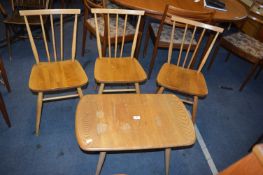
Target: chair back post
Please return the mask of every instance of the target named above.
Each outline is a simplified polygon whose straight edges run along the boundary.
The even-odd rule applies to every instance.
[[[91,9],[91,12],[94,13],[95,19],[96,34],[97,40],[97,44],[99,56],[100,58],[106,54],[102,52],[101,39],[99,30],[100,31],[98,23],[98,15],[100,15],[104,16],[104,39],[108,41],[107,43],[108,49],[109,57],[113,57],[112,56],[111,50],[112,40],[114,40],[114,55],[115,59],[117,57],[118,47],[118,43],[121,43],[121,45],[119,57],[122,57],[123,53],[124,46],[126,33],[126,28],[128,24],[128,16],[137,16],[138,18],[137,23],[135,26],[135,31],[132,42],[131,53],[130,57],[133,58],[134,56],[136,46],[138,37],[141,19],[144,14],[144,11],[138,10],[134,10],[114,9],[101,9],[96,8],[98,9]],[[119,26],[119,19],[123,17],[124,16],[123,32],[121,36],[119,36],[119,30],[118,32]],[[110,25],[111,21],[109,20],[115,20],[115,31],[114,36],[111,36],[112,32],[111,32]],[[114,17],[112,18],[109,16],[113,15]]]
[[[173,42],[174,34],[176,30],[176,27],[180,26],[185,26],[184,29],[183,37],[179,53],[177,60],[177,64],[175,65],[180,66],[181,64],[181,67],[189,69],[192,62],[195,57],[198,53],[201,44],[204,38],[206,32],[209,31],[214,32],[215,34],[212,41],[209,46],[207,50],[204,51],[202,60],[200,64],[197,69],[199,73],[202,69],[217,38],[219,34],[223,32],[223,29],[219,27],[210,25],[211,24],[207,24],[200,22],[194,21],[190,19],[187,19],[177,16],[172,15],[171,20],[173,23],[169,48],[168,53],[168,63],[171,63],[172,54],[173,50]],[[185,37],[188,30],[193,30],[193,32],[191,32],[191,38],[190,42],[187,47],[187,51],[183,59],[184,60],[181,60],[182,56],[182,50],[184,49],[185,41]],[[191,57],[190,60],[188,59],[189,53],[189,51],[193,43],[194,38],[196,38],[197,36],[196,36],[198,32],[196,31],[201,31],[201,33],[199,33],[198,40]]]
[[[77,17],[80,13],[80,9],[47,9],[45,10],[22,10],[20,11],[20,15],[24,17],[25,23],[33,53],[37,64],[40,62],[39,57],[39,56],[34,39],[32,35],[32,33],[29,22],[28,21],[28,17],[33,16],[39,16],[40,20],[43,37],[45,48],[47,58],[50,63],[51,60],[49,48],[47,43],[47,39],[45,29],[44,27],[43,16],[50,16],[51,29],[52,37],[52,45],[54,56],[54,61],[57,61],[56,40],[55,33],[53,16],[55,15],[59,15],[60,17],[60,57],[62,61],[64,58],[64,53],[63,55],[64,49],[64,44],[63,37],[64,39],[63,28],[63,15],[74,15],[73,33],[72,36],[72,43],[71,58],[73,62],[75,60],[76,50],[76,46],[77,26],[77,22],[78,18]]]

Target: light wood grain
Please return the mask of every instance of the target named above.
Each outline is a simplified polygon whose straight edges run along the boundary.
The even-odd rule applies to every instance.
[[[202,97],[208,94],[208,91],[205,79],[201,71],[204,65],[219,34],[223,32],[223,28],[192,20],[173,15],[171,18],[171,21],[173,25],[171,33],[170,46],[169,46],[167,63],[162,66],[157,76],[157,80],[158,86],[164,87],[158,89],[157,93],[162,93],[165,87],[167,89],[173,90],[187,96],[194,96],[194,103],[193,101],[192,117],[194,123],[196,119],[197,106],[198,102],[198,97]],[[184,48],[184,39],[187,31],[191,31],[191,38],[199,38],[196,46],[193,51],[192,56],[189,62],[188,57],[188,51],[185,56],[181,61],[181,54]],[[173,56],[173,40],[175,31],[179,28],[178,23],[180,26],[184,26],[184,32],[182,42],[180,49],[179,56],[175,56],[175,59],[177,59],[176,64],[173,64],[172,60]],[[197,68],[191,67],[193,60],[197,54],[201,55],[201,61]],[[204,40],[205,33],[207,33],[210,32],[210,39]],[[202,31],[199,36],[193,36],[196,30]],[[202,42],[206,42],[206,49],[200,47]],[[191,44],[190,44],[186,50],[190,51]]]
[[[195,133],[194,128],[187,111],[180,99],[173,95],[169,94],[162,94],[158,95],[154,94],[145,95],[135,94],[107,94],[105,95],[87,95],[82,98],[77,106],[75,126],[77,141],[82,149],[88,151],[107,151],[130,150],[164,148],[168,148],[191,145],[195,142]],[[134,120],[132,116],[140,116],[140,120]]]
[[[204,7],[203,1],[201,0],[200,2],[196,3],[192,0],[142,0],[144,1],[138,0],[112,0],[112,2],[116,3],[124,7],[126,7],[132,9],[144,10],[146,11],[146,15],[156,18],[160,19],[164,11],[166,4],[169,4],[178,8],[189,10],[198,11],[207,11],[211,10],[211,9]],[[247,15],[247,12],[245,7],[239,2],[235,0],[225,0],[226,8],[227,8],[227,12],[220,11],[216,11],[214,15],[213,20],[218,22],[223,21],[232,21],[244,19]]]
[[[257,145],[253,148],[253,152],[247,155],[241,159],[234,163],[230,166],[218,174],[221,175],[263,175],[263,144],[259,144],[261,145]]]
[[[162,67],[158,74],[157,79],[158,84],[166,88],[180,92],[186,94],[202,96],[208,95],[208,91],[205,79],[202,73],[194,70],[182,68],[172,64],[165,63]]]
[[[138,82],[139,83],[145,81],[147,78],[145,73],[143,69],[136,58],[117,58],[113,59],[107,58],[98,58],[95,63],[95,67],[94,74],[95,80],[100,83],[107,83],[111,84],[122,83],[134,83]]]
[[[20,15],[24,17],[27,30],[29,36],[30,42],[35,59],[36,63],[32,68],[29,81],[29,88],[33,91],[38,93],[37,107],[36,128],[36,135],[39,135],[39,129],[43,102],[55,100],[70,99],[68,98],[78,97],[83,98],[83,93],[81,87],[88,83],[88,78],[85,72],[79,62],[75,59],[76,51],[77,22],[77,15],[81,13],[79,9],[69,9],[65,10],[61,9],[50,9],[48,10],[24,10],[20,11]],[[29,17],[37,17],[40,19],[44,40],[44,44],[47,58],[47,62],[39,59],[39,55],[34,39],[32,35],[31,27],[32,27],[28,20]],[[70,14],[74,15],[73,29],[72,36],[72,45],[71,54],[69,60],[64,60],[64,49],[63,45],[64,41],[63,26],[63,14]],[[51,58],[45,34],[44,22],[43,18],[48,16],[50,18],[52,38],[53,58]],[[60,96],[55,96],[44,98],[44,93],[48,93],[56,91],[64,91],[69,89],[73,89],[77,91],[77,93],[64,95]],[[60,48],[60,59],[57,58],[56,31],[60,32]],[[55,15],[60,16],[60,29],[58,30],[55,29],[54,20],[53,20]],[[46,57],[40,57],[44,59]]]
[[[53,91],[65,89],[74,88],[80,87],[86,84],[88,80],[85,72],[80,64],[77,60],[74,61],[68,60],[60,62],[42,62],[38,64],[35,64],[32,69],[29,82],[29,88],[33,91]]]

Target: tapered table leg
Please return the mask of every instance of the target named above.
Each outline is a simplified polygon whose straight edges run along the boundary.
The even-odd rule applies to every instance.
[[[169,175],[169,172],[170,160],[171,148],[166,148],[165,151],[165,163],[166,171],[166,175]]]
[[[96,175],[99,175],[101,171],[106,155],[106,152],[100,152],[99,158],[96,171]]]

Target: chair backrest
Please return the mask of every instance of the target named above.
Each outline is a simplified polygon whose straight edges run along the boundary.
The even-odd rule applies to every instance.
[[[47,9],[49,8],[51,3],[52,3],[52,0],[11,0],[12,8],[13,11],[23,10],[36,9]]]
[[[128,23],[128,18],[132,16],[133,17],[137,17],[137,21],[134,27],[135,29],[132,41],[131,49],[131,53],[129,57],[133,58],[137,42],[139,31],[141,19],[144,14],[144,11],[139,10],[135,10],[113,9],[100,9],[96,8],[98,9],[91,9],[91,11],[94,15],[95,19],[96,31],[97,44],[99,56],[101,59],[102,55],[102,47],[100,35],[100,31],[98,23],[98,16],[103,15],[105,16],[104,20],[104,24],[106,24],[104,28],[104,37],[107,39],[108,53],[108,57],[112,57],[112,52],[111,54],[112,49],[111,46],[114,41],[114,57],[122,57],[123,55],[124,44],[125,42],[127,25],[132,25]],[[111,20],[114,20],[115,25],[115,29],[111,29],[110,26]],[[117,55],[118,51],[118,43],[122,44],[119,50],[119,55]],[[119,19],[124,19],[123,25],[119,23]],[[122,27],[123,32],[119,34],[119,27]],[[112,39],[113,32],[115,37],[113,38]],[[107,32],[105,32],[106,29]]]
[[[201,62],[197,69],[198,72],[200,72],[204,65],[215,42],[219,34],[223,32],[223,28],[218,27],[207,24],[200,22],[195,21],[177,16],[172,16],[171,20],[173,27],[172,25],[171,37],[168,52],[168,63],[171,63],[172,56],[173,50],[173,41],[175,33],[175,32],[179,27],[184,26],[184,31],[181,45],[177,59],[176,65],[188,69],[192,68],[189,66],[193,63],[192,62],[197,55],[202,55]],[[191,37],[190,44],[186,47],[186,52],[183,59],[182,54],[185,44],[184,44],[186,36],[187,33],[191,33]],[[204,37],[207,32],[210,36],[213,36],[212,41],[209,46],[208,49],[201,48],[200,46],[204,44],[206,44],[206,42],[211,42],[206,38],[208,37]],[[190,54],[190,50],[193,43],[194,39],[197,39],[197,43],[195,48],[194,49]],[[203,50],[203,53],[199,52]]]
[[[59,16],[60,20],[60,26],[58,32],[60,32],[60,60],[64,60],[64,28],[63,15],[74,15],[74,18],[72,40],[71,59],[73,60],[75,59],[76,51],[76,46],[77,26],[78,16],[80,13],[80,9],[48,9],[44,10],[22,10],[20,11],[20,15],[24,17],[25,22],[32,50],[37,64],[38,63],[40,62],[39,55],[32,33],[29,22],[28,21],[28,17],[33,16],[39,16],[40,19],[43,38],[44,44],[45,46],[46,56],[49,62],[52,61],[51,56],[48,45],[46,35],[43,18],[49,16],[50,20],[51,28],[52,39],[53,57],[54,61],[58,61],[57,53],[56,40],[54,25],[54,17],[55,15]],[[67,32],[67,36],[69,35]]]

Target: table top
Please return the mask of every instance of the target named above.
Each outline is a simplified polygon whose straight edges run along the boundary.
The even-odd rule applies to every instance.
[[[194,2],[194,0],[110,0],[113,2],[127,8],[144,10],[146,11],[146,15],[156,18],[160,18],[164,11],[166,3],[167,4],[169,4],[179,8],[197,11],[204,11],[211,10],[210,8],[204,7],[204,5],[203,0],[201,0],[198,2]],[[224,0],[226,7],[227,11],[222,11],[216,10],[214,17],[213,16],[214,21],[219,22],[234,21],[244,19],[247,15],[247,11],[245,7],[239,2],[236,0]]]
[[[191,120],[188,116],[188,112],[179,98],[171,94],[105,94],[101,95],[85,95],[80,101],[77,107],[75,123],[75,130],[78,143],[83,150],[88,151],[110,151],[133,150],[164,148],[168,148],[184,146],[189,146],[195,143],[195,131]]]

